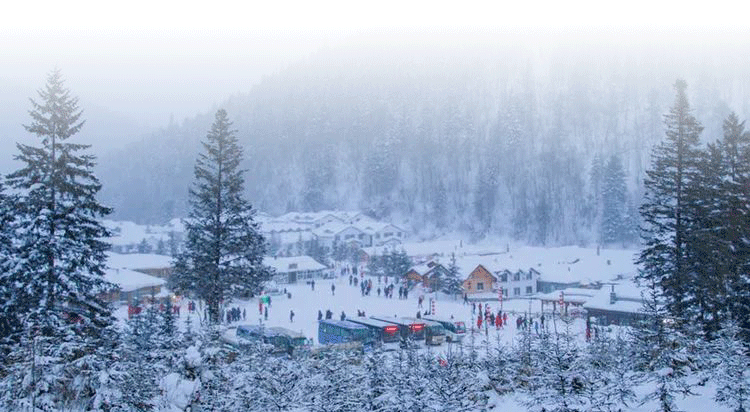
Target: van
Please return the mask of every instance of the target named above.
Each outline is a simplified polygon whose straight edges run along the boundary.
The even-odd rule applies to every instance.
[[[458,321],[451,319],[447,319],[434,317],[426,317],[423,319],[440,323],[444,328],[446,332],[446,340],[449,342],[462,342],[464,337],[466,336],[466,327],[464,321]]]

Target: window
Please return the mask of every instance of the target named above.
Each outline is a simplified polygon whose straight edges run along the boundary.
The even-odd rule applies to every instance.
[[[346,240],[354,238],[356,236],[353,234],[347,234],[349,235],[345,235],[345,239],[348,239]]]
[[[297,263],[290,263],[288,267],[288,269],[297,269],[298,265]]]
[[[526,276],[526,280],[532,280],[532,273],[530,270]]]
[[[364,239],[364,234],[359,234],[358,237],[360,239]]]
[[[397,235],[398,237],[402,237],[402,232],[398,232]]]
[[[505,288],[504,290],[503,288],[503,293],[504,297],[508,297],[509,295],[509,289]]]
[[[477,285],[477,290],[484,290],[484,286],[482,282],[478,282]]]
[[[532,294],[533,292],[533,287],[531,286],[527,286],[526,289],[526,294]]]
[[[500,275],[500,281],[503,282],[507,282],[508,278],[506,273],[504,273]]]
[[[520,289],[521,288],[517,287],[515,288],[514,289],[514,296],[519,296],[520,294]]]
[[[386,232],[385,234],[384,232],[384,237],[392,237],[393,235],[393,233],[391,232]]]
[[[520,279],[520,275],[521,274],[518,273],[514,274],[513,280],[515,281],[519,281]]]

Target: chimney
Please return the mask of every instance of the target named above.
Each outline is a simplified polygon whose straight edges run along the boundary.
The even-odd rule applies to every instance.
[[[614,304],[615,303],[617,299],[616,298],[616,294],[614,290],[614,285],[615,284],[611,285],[610,300],[610,304]]]

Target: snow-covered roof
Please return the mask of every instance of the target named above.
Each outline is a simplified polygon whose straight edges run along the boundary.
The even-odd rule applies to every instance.
[[[359,229],[350,224],[335,222],[331,222],[313,230],[313,234],[318,237],[332,237],[340,233],[345,230],[352,229],[358,232],[363,232]]]
[[[117,268],[109,268],[105,270],[104,279],[116,285],[124,292],[129,292],[148,287],[162,286],[167,282],[163,279],[159,278],[142,273],[127,269]]]
[[[107,252],[107,265],[112,268],[141,269],[148,269],[167,268],[172,266],[173,258],[165,255],[151,254],[122,254],[111,252]]]
[[[510,248],[508,252],[503,245],[493,249],[491,244],[470,245],[458,240],[441,240],[425,242],[403,242],[398,248],[403,248],[410,257],[426,256],[436,256],[445,265],[450,261],[451,255],[455,254],[461,274],[464,278],[480,264],[494,274],[507,270],[514,273],[520,270],[526,272],[532,268],[540,273],[540,280],[552,282],[567,283],[581,282],[585,284],[611,281],[631,277],[638,271],[635,262],[636,252],[632,250],[600,249],[598,256],[595,248],[585,248],[574,246],[552,248],[532,247]],[[364,248],[369,255],[379,255],[393,247],[380,246]]]
[[[611,285],[605,285],[592,296],[583,306],[586,309],[593,309],[613,311],[628,313],[639,313],[643,312],[643,298],[641,294],[644,289],[629,280],[625,280]],[[612,287],[614,287],[615,298],[615,302],[611,304],[611,297]]]
[[[302,224],[296,222],[276,221],[261,222],[260,228],[261,232],[265,233],[278,232],[293,232],[310,231],[310,226]]]
[[[172,219],[167,225],[141,225],[128,221],[123,221],[103,220],[102,224],[113,233],[113,236],[106,240],[114,245],[121,246],[137,244],[144,240],[168,241],[170,232],[177,233],[183,233],[185,229],[181,219]]]
[[[314,271],[327,269],[328,268],[309,256],[295,256],[293,257],[265,257],[263,260],[263,264],[276,270],[277,273],[282,273],[302,271]]]
[[[599,293],[599,290],[595,289],[571,288],[566,288],[566,289],[538,295],[537,296],[540,300],[547,301],[558,301],[562,292],[563,294],[563,298],[565,302],[577,303],[582,304],[590,300],[595,295]]]

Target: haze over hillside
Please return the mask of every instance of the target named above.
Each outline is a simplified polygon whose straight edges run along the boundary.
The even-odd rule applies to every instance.
[[[748,45],[732,36],[690,33],[680,36],[654,31],[638,37],[624,37],[615,32],[582,30],[528,35],[514,33],[420,32],[397,36],[367,37],[323,50],[260,82],[246,93],[236,94],[218,105],[227,109],[245,149],[248,196],[257,208],[276,215],[290,210],[361,209],[379,217],[393,216],[421,231],[463,230],[478,236],[490,233],[513,236],[530,242],[564,244],[594,241],[598,217],[597,190],[591,176],[592,160],[618,154],[625,165],[629,207],[633,212],[641,200],[640,183],[648,163],[650,147],[663,137],[662,116],[673,100],[673,82],[685,77],[695,114],[705,127],[704,142],[720,138],[722,121],[733,110],[744,120],[750,113],[750,78],[741,58],[750,52]],[[101,159],[100,172],[104,184],[103,200],[115,207],[117,217],[142,222],[163,221],[185,214],[185,201],[194,161],[213,115],[209,111],[173,125]],[[688,39],[695,39],[701,47],[691,48]]]

